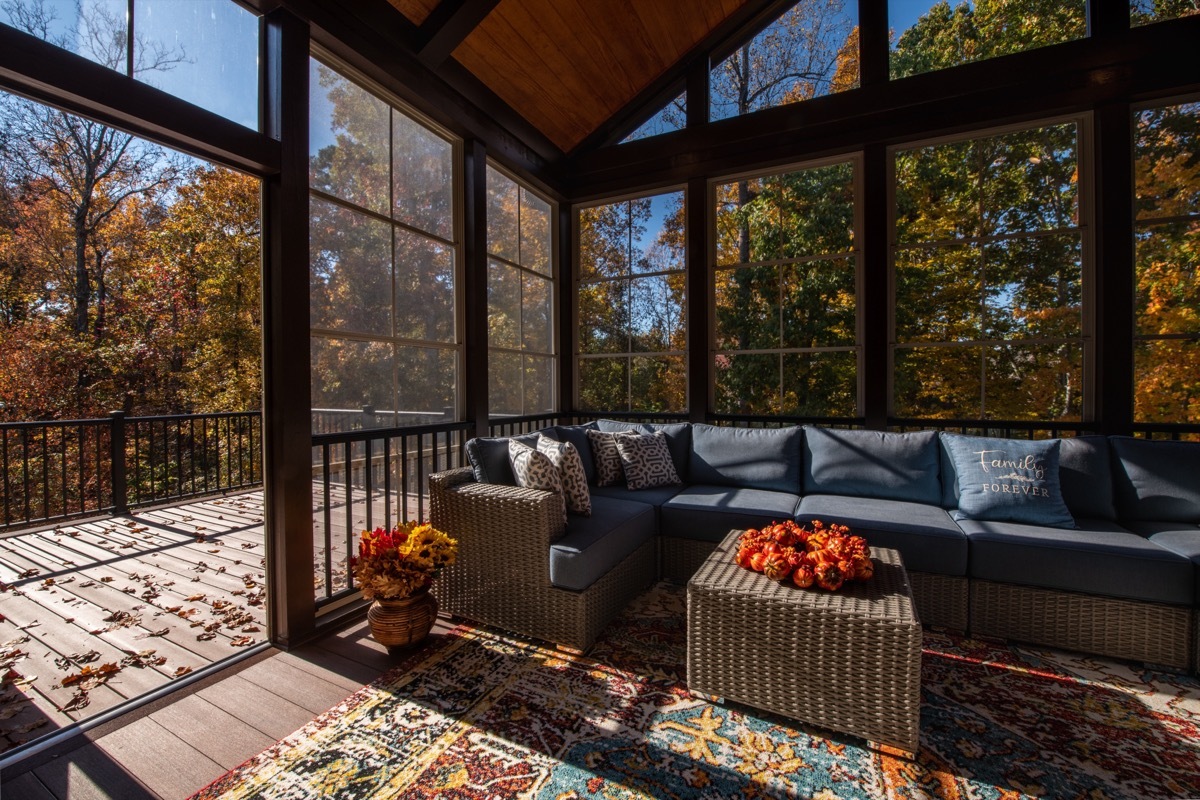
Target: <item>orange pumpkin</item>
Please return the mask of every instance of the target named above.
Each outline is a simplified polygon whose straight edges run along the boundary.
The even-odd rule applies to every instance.
[[[762,573],[768,578],[772,580],[785,580],[792,571],[792,567],[786,558],[783,554],[768,555],[764,562]]]
[[[801,565],[794,569],[791,577],[794,584],[800,588],[808,588],[812,586],[815,579],[815,574],[813,568],[807,565]]]
[[[823,563],[815,569],[815,583],[821,588],[830,591],[835,591],[841,588],[845,580],[844,574],[835,563]]]

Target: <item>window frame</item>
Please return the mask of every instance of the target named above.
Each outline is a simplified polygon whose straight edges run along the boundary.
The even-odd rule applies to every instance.
[[[674,184],[663,187],[633,192],[575,204],[571,208],[572,309],[573,329],[571,333],[572,362],[574,366],[572,384],[572,408],[587,412],[638,413],[655,414],[659,412],[644,412],[610,409],[581,409],[580,398],[582,362],[586,360],[611,359],[624,359],[627,365],[625,379],[625,396],[632,407],[632,362],[633,358],[675,357],[683,359],[684,373],[684,386],[688,386],[688,355],[693,345],[690,322],[688,318],[688,291],[689,252],[686,245],[688,205],[687,184]],[[588,209],[668,195],[679,194],[683,202],[685,244],[680,269],[636,274],[631,270],[629,275],[611,279],[591,280],[583,278],[581,261],[582,239],[580,231],[581,212]],[[627,336],[626,348],[622,352],[586,354],[580,353],[580,290],[583,285],[591,283],[613,283],[621,281],[632,287],[632,281],[643,278],[666,277],[671,275],[682,275],[684,279],[684,297],[681,306],[685,318],[684,333],[685,341],[684,350],[646,351],[632,352],[632,335]],[[683,411],[661,412],[665,414],[686,414],[694,402],[685,389]]]
[[[510,170],[489,157],[486,162],[486,169],[493,170],[518,186],[518,198],[522,190],[531,194],[549,205],[550,250],[549,254],[550,270],[549,275],[519,263],[521,209],[524,205],[518,200],[517,228],[518,236],[518,261],[513,261],[492,252],[490,239],[485,248],[485,283],[490,276],[490,266],[493,261],[518,271],[522,279],[526,274],[545,281],[549,284],[550,321],[549,352],[528,351],[524,344],[524,305],[523,280],[520,313],[519,346],[515,348],[494,346],[489,339],[486,343],[489,360],[489,375],[491,370],[491,355],[493,351],[524,357],[528,355],[548,358],[552,367],[552,378],[549,388],[549,403],[552,411],[559,408],[559,353],[560,321],[558,291],[561,276],[559,260],[559,205],[552,198],[537,190]],[[542,411],[528,411],[525,407],[525,371],[522,367],[521,375],[521,417],[546,413]],[[497,418],[489,402],[488,419]],[[508,419],[509,414],[500,418]],[[490,303],[487,312],[490,316]]]
[[[393,113],[401,113],[451,145],[451,185],[452,241],[388,215],[382,214],[307,185],[308,198],[315,198],[391,226],[391,279],[392,333],[385,336],[309,326],[309,339],[342,340],[357,343],[386,343],[392,347],[392,404],[398,406],[400,381],[395,356],[398,347],[418,347],[452,352],[455,360],[454,421],[464,420],[466,411],[464,383],[465,371],[465,297],[463,289],[466,270],[463,245],[465,226],[464,174],[465,170],[464,143],[462,139],[415,108],[316,41],[310,41],[309,60],[330,69],[389,106]],[[395,251],[397,229],[422,237],[447,247],[454,259],[453,338],[451,342],[410,339],[396,335],[396,274]],[[389,114],[389,170],[394,169],[394,129]],[[389,179],[390,210],[394,210],[394,181]],[[313,106],[309,100],[308,117],[311,123]],[[312,255],[310,251],[309,276],[311,294],[311,271]],[[307,233],[311,238],[311,223]]]
[[[710,279],[707,303],[709,340],[707,344],[709,353],[708,408],[715,409],[717,396],[715,359],[718,355],[749,354],[779,355],[837,352],[854,352],[856,365],[855,386],[855,414],[847,420],[864,414],[865,379],[864,360],[865,322],[861,313],[866,276],[863,250],[865,214],[864,207],[864,156],[860,150],[846,153],[710,178],[707,187],[707,204],[713,212],[708,226],[705,265]],[[772,348],[744,351],[718,350],[718,341],[715,276],[717,272],[766,266],[780,266],[846,258],[853,258],[855,274],[855,344],[796,348]],[[847,253],[811,255],[797,258],[782,258],[738,264],[718,264],[717,242],[718,231],[717,187],[737,181],[779,176],[812,169],[819,169],[849,163],[853,170],[853,208],[854,234],[852,247]],[[781,364],[779,375],[779,397],[783,395],[784,376]],[[780,318],[780,332],[784,324]]]
[[[1096,303],[1095,214],[1097,183],[1094,179],[1094,148],[1092,140],[1095,114],[1091,109],[1076,113],[1059,115],[898,143],[888,146],[886,153],[888,225],[887,242],[888,315],[887,410],[889,419],[910,419],[898,417],[896,411],[896,355],[899,350],[932,347],[948,348],[974,346],[986,348],[1014,343],[1040,344],[1058,339],[989,340],[982,339],[965,342],[930,341],[913,344],[897,342],[896,327],[896,256],[901,247],[897,241],[897,186],[896,163],[898,153],[927,147],[964,142],[1066,124],[1074,124],[1076,128],[1076,163],[1078,191],[1078,222],[1076,228],[1080,235],[1081,322],[1078,342],[1081,349],[1080,424],[1095,421],[1098,404],[1095,329],[1097,314]],[[1052,230],[954,240],[939,240],[921,243],[921,246],[948,246],[967,241],[985,244],[995,241],[1013,241],[1029,236],[1057,235],[1074,229],[1056,228]],[[981,399],[984,416],[978,419],[992,421],[986,414],[985,394]]]

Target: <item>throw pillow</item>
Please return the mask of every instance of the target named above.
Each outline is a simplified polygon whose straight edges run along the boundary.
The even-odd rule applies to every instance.
[[[615,432],[606,432],[595,430],[587,430],[587,436],[591,445],[593,458],[595,463],[596,485],[600,486],[619,485],[624,479],[621,457],[616,445]],[[623,433],[635,433],[630,430]]]
[[[958,508],[952,513],[955,519],[1006,521],[1075,529],[1075,522],[1062,497],[1059,470],[1059,440],[1021,440],[966,436],[944,433],[942,437],[951,455],[958,481]]]
[[[568,510],[584,516],[591,516],[591,502],[588,484],[581,456],[573,444],[569,442],[560,442],[542,436],[538,441],[537,450],[549,457],[559,474]]]
[[[615,434],[615,441],[620,457],[628,489],[633,490],[681,483],[672,458],[665,433],[661,430],[650,434],[622,433]]]
[[[564,527],[567,521],[567,507],[559,472],[548,456],[520,442],[511,439],[508,445],[510,462],[519,487],[554,492],[558,497],[561,504]]]

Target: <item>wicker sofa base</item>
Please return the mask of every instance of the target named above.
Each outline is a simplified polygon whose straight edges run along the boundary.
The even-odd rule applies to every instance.
[[[967,577],[948,576],[931,573],[909,571],[908,576],[919,618],[923,624],[941,627],[960,632],[966,632],[969,622],[968,606],[969,600],[969,586]]]
[[[1194,625],[1200,636],[1200,624],[1195,621],[1195,612],[1190,608],[976,580],[971,580],[970,629],[973,634],[1027,642],[1035,644],[1139,661],[1183,670],[1200,668],[1189,649]]]
[[[660,575],[662,579],[685,585],[720,544],[716,542],[688,539],[677,537],[660,536]]]
[[[434,591],[444,612],[580,650],[590,647],[607,624],[635,598],[654,582],[656,567],[656,542],[649,540],[583,592],[530,583],[515,586],[501,574],[492,579],[448,568],[434,584]]]

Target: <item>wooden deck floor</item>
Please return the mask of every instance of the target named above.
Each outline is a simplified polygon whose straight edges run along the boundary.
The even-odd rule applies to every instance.
[[[262,492],[251,492],[133,514],[0,537],[0,751],[94,715],[266,639]]]
[[[392,666],[397,658],[372,640],[363,621],[288,654],[272,649],[77,737],[52,750],[34,756],[0,775],[0,797],[30,800],[73,800],[99,798],[130,800],[186,798],[216,778],[310,721]],[[440,623],[433,635],[440,635],[446,629]]]

